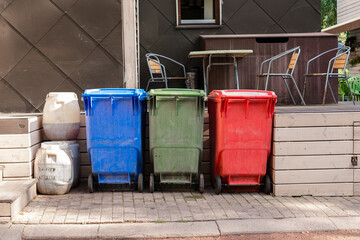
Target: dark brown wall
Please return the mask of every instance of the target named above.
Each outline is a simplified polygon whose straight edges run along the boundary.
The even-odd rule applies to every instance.
[[[72,91],[77,93],[79,98],[84,89],[91,88],[122,87],[123,80],[122,49],[121,0],[116,0],[0,0],[0,112],[42,112],[45,99],[47,93],[53,91]]]
[[[147,52],[159,53],[173,58],[189,66],[201,66],[200,60],[189,60],[187,56],[190,51],[195,50],[200,50],[200,46],[199,35],[210,34],[246,34],[271,33],[319,32],[321,29],[321,0],[224,0],[223,9],[223,25],[221,28],[209,29],[176,29],[176,13],[175,0],[140,0],[140,45],[141,51],[140,55],[141,71],[141,86],[145,88],[149,75],[144,56]],[[179,73],[179,68],[175,67],[169,67],[170,73],[175,74]]]
[[[238,35],[218,37],[210,36],[203,36],[202,41],[204,50],[225,49],[252,49],[254,53],[238,60],[239,77],[240,89],[255,89],[257,85],[259,71],[261,62],[269,58],[294,47],[300,46],[301,50],[296,67],[294,71],[294,77],[302,94],[306,64],[308,60],[325,51],[337,47],[337,35],[322,33],[309,33],[307,34],[293,34],[253,35]],[[234,72],[232,67],[212,67],[209,83],[209,92],[215,89],[230,89],[235,88]],[[308,78],[306,89],[305,102],[308,104],[321,104],[325,85],[325,77]],[[286,87],[281,77],[270,77],[268,90],[274,91],[278,96],[278,103],[283,104],[293,104]],[[332,54],[328,54],[319,59],[312,62],[310,66],[310,72],[315,73],[321,73],[326,72],[330,58],[335,56],[336,52],[332,52]],[[291,54],[272,63],[272,73],[285,73],[290,61]],[[289,86],[297,104],[301,103],[300,98],[292,81],[288,79]],[[336,98],[337,96],[338,81],[335,77],[329,80]],[[334,103],[329,91],[327,91],[326,103]],[[261,78],[259,90],[265,88],[266,78]],[[267,43],[270,41],[276,41],[272,43]]]

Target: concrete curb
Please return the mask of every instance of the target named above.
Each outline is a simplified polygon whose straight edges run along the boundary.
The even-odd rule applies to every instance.
[[[267,233],[290,232],[315,231],[333,231],[338,229],[335,225],[330,219],[326,218],[292,218],[288,219],[258,219],[236,220],[221,220],[217,221],[221,235],[245,234],[260,233]]]
[[[214,236],[221,236],[215,221],[210,221],[208,222],[198,222],[176,223],[134,223],[112,224],[80,225],[59,225],[55,224],[49,225],[27,225],[24,229],[22,237],[27,240],[50,239],[113,239],[146,238],[157,238],[180,237],[191,237]]]
[[[36,225],[12,225],[3,236],[7,236],[10,232],[18,235],[22,233],[22,239],[32,240],[55,239],[115,239],[124,238],[128,239],[135,238],[158,238],[181,237],[214,237],[224,235],[246,234],[257,233],[273,233],[292,232],[315,231],[360,230],[360,217],[333,217],[331,218],[298,218],[276,219],[255,219],[233,220],[226,220],[180,223],[182,222],[152,223],[93,224],[84,225],[78,224],[50,224],[44,225],[40,224]]]

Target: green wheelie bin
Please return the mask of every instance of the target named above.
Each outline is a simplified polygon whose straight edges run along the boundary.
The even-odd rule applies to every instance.
[[[150,174],[150,192],[153,192],[157,186],[163,187],[166,184],[181,184],[189,187],[194,186],[198,186],[201,193],[204,189],[204,179],[203,175],[199,173],[200,163],[202,158],[203,148],[203,117],[205,93],[203,90],[181,89],[154,89],[149,91],[149,105],[150,103],[149,118],[150,156],[154,172]]]

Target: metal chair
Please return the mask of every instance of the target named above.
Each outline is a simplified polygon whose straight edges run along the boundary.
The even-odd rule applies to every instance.
[[[187,80],[186,72],[185,67],[184,65],[168,57],[161,55],[152,53],[148,53],[144,56],[146,56],[148,66],[150,74],[150,78],[147,85],[146,90],[147,91],[149,86],[151,82],[161,82],[165,83],[165,87],[168,88],[168,80]],[[184,75],[183,77],[168,77],[167,74],[165,66],[161,63],[160,59],[164,59],[178,65],[182,67]]]
[[[266,79],[265,92],[267,89],[270,76],[273,76],[282,77],[283,80],[286,86],[294,105],[296,105],[296,103],[291,91],[287,82],[287,78],[292,80],[301,99],[302,104],[306,106],[306,104],[297,85],[293,75],[298,59],[299,56],[301,51],[299,45],[298,47],[291,49],[272,57],[262,62],[260,68],[260,74],[256,75],[259,77],[257,85],[257,89],[259,89],[260,83],[260,78],[265,77],[266,77]],[[274,61],[284,57],[291,54],[292,54],[291,58],[286,71],[285,73],[272,73],[271,70],[272,64]],[[267,71],[263,71],[264,65],[265,63],[269,63],[267,65]]]
[[[348,88],[349,86],[351,97],[352,95],[353,104],[355,105],[354,97],[353,96],[353,92],[350,87],[349,82],[345,73],[345,71],[348,61],[350,53],[350,47],[346,46],[342,46],[337,48],[331,49],[320,54],[311,59],[307,62],[307,66],[304,83],[303,94],[303,98],[305,95],[307,79],[309,77],[319,77],[326,76],[326,80],[325,85],[323,99],[323,104],[325,104],[326,93],[327,91],[327,87],[329,87],[331,93],[335,103],[337,103],[336,99],[332,90],[330,83],[329,78],[345,78]],[[331,52],[336,52],[336,55],[330,59],[326,73],[309,73],[309,67],[311,62]],[[343,73],[338,73],[339,68],[343,70]],[[336,69],[336,72],[333,70]]]

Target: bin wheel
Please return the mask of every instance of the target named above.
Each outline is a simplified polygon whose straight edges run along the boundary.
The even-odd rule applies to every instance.
[[[264,187],[263,189],[264,193],[269,194],[271,193],[271,180],[269,175],[265,175],[264,178]]]
[[[222,186],[221,179],[221,178],[218,174],[215,179],[215,192],[216,194],[220,194],[221,192],[221,184]]]
[[[153,173],[151,173],[150,176],[149,185],[149,189],[150,193],[153,193],[155,188],[154,177]]]
[[[94,187],[93,176],[91,173],[88,178],[88,189],[89,193],[93,193],[94,191]]]
[[[202,174],[200,174],[199,183],[199,192],[202,193],[204,192],[204,175]]]
[[[138,177],[138,192],[141,193],[143,192],[143,175],[141,172]]]

